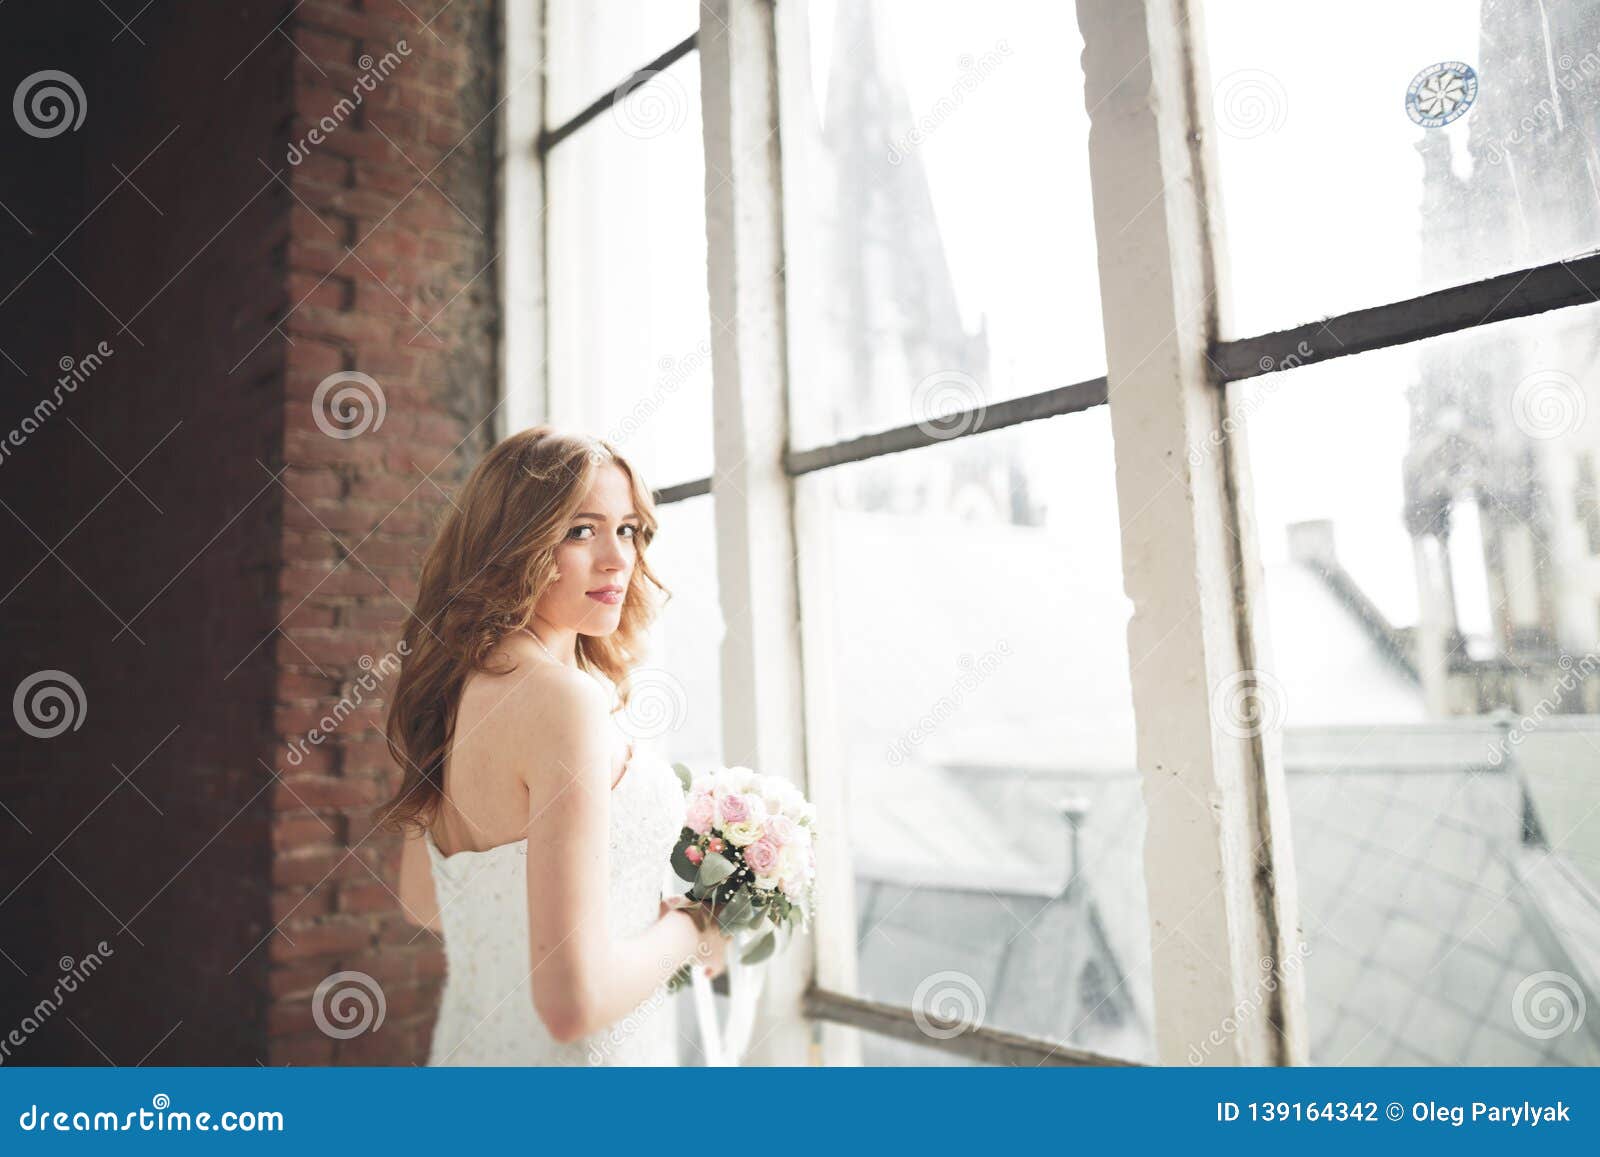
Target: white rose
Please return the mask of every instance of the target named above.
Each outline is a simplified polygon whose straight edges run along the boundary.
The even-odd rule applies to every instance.
[[[730,843],[739,847],[746,847],[762,837],[764,830],[760,823],[744,822],[738,822],[726,826],[722,832],[723,837]]]

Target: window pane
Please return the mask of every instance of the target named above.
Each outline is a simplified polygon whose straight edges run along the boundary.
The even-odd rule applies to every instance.
[[[555,128],[698,29],[698,7],[694,0],[548,0],[547,15],[548,79],[546,125]]]
[[[701,496],[656,507],[660,527],[647,555],[651,568],[672,594],[653,629],[650,651],[632,678],[638,700],[629,707],[629,729],[647,738],[667,759],[697,766],[721,761],[720,641],[723,633],[716,572],[712,498]]]
[[[1595,944],[1600,944],[1600,517],[1600,376],[1594,371],[1600,306],[1572,309],[1237,383],[1233,400],[1246,417],[1271,634],[1260,717],[1282,723],[1302,921],[1311,951],[1305,963],[1313,1064],[1600,1064]]]
[[[796,1],[778,6],[786,242],[794,439],[797,448],[925,420],[1101,375],[1104,365],[1078,34],[1072,6],[1015,1],[979,4],[893,0],[840,4]]]
[[[799,478],[806,590],[837,594],[803,606],[809,660],[824,665],[832,733],[810,757],[844,770],[856,893],[858,995],[1134,1059],[1152,1059],[1148,915],[1142,866],[1143,800],[1135,763],[1126,625],[1108,412],[1103,407]]]
[[[1600,245],[1600,172],[1592,144],[1600,135],[1600,7],[1565,0],[1526,4],[1458,0],[1422,5],[1360,0],[1333,6],[1261,0],[1228,0],[1203,6],[1226,247],[1231,268],[1231,310],[1224,310],[1224,338],[1252,335],[1576,255]],[[1408,87],[1431,66],[1452,61],[1471,66],[1475,91],[1441,74],[1418,89],[1418,116],[1431,84],[1439,89],[1435,113],[1456,119],[1426,128],[1409,114]]]
[[[691,54],[668,70],[688,99],[681,122],[602,117],[584,127],[551,152],[549,172],[550,369],[556,421],[611,439],[635,462],[653,488],[709,475],[711,468],[711,383],[698,56]]]

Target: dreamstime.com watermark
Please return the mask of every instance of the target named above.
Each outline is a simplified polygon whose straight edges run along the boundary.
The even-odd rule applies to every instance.
[[[101,340],[90,353],[76,359],[70,356],[63,356],[58,363],[61,375],[51,393],[38,401],[31,412],[0,441],[0,465],[53,415],[61,407],[65,394],[71,394],[101,367],[106,360],[113,356],[114,350],[107,341]]]
[[[1001,66],[1012,51],[1006,39],[999,39],[992,49],[977,57],[964,53],[958,60],[960,73],[948,92],[937,100],[929,111],[921,116],[913,126],[891,143],[886,158],[891,165],[898,166],[945,122],[957,112],[967,97]]]
[[[225,1110],[219,1113],[208,1112],[170,1111],[171,1097],[164,1093],[157,1093],[152,1098],[151,1107],[121,1113],[104,1110],[53,1110],[32,1104],[18,1116],[18,1127],[25,1132],[270,1132],[281,1133],[286,1130],[282,1111],[265,1110]]]
[[[325,115],[297,142],[291,142],[285,158],[291,166],[298,166],[309,154],[311,147],[324,143],[355,111],[363,102],[365,95],[375,91],[379,84],[395,71],[411,52],[405,38],[396,41],[395,48],[376,60],[368,53],[360,57],[358,64],[363,71],[352,88],[350,97],[341,97],[330,113]]]
[[[32,673],[18,685],[13,696],[13,715],[20,729],[34,738],[49,739],[71,730],[78,730],[86,719],[87,699],[81,683],[69,673],[58,669],[48,669]]]
[[[1553,89],[1533,106],[1533,111],[1520,119],[1514,127],[1497,141],[1491,140],[1484,146],[1482,155],[1490,165],[1498,165],[1505,160],[1509,149],[1532,137],[1539,128],[1553,123],[1558,131],[1565,128],[1566,120]],[[1555,61],[1556,71],[1549,74],[1557,85],[1569,93],[1600,76],[1600,43],[1578,58],[1569,53],[1562,53]]]
[[[1582,987],[1574,977],[1562,971],[1548,970],[1530,974],[1521,980],[1511,998],[1512,1017],[1519,1030],[1532,1039],[1546,1040],[1569,1033],[1577,1033],[1585,1018],[1587,1001]]]
[[[1278,989],[1280,969],[1275,968],[1273,957],[1263,956],[1259,963],[1266,976],[1256,986],[1250,997],[1237,1003],[1231,1013],[1224,1017],[1219,1027],[1211,1031],[1200,1045],[1191,1044],[1188,1060],[1191,1065],[1201,1064],[1216,1047],[1220,1046],[1237,1033],[1241,1026],[1255,1016],[1266,1000],[1267,996]],[[1286,976],[1295,972],[1311,953],[1310,945],[1302,942],[1282,963],[1281,972]]]
[[[1567,696],[1600,667],[1600,655],[1589,653],[1576,660],[1571,655],[1563,655],[1557,660],[1562,672],[1549,692],[1531,711],[1515,721],[1492,747],[1488,756],[1489,766],[1498,767],[1527,736],[1539,728],[1550,715],[1555,714]]]
[[[587,1038],[589,1045],[586,1062],[592,1066],[602,1065],[613,1052],[650,1023],[657,1010],[674,995],[667,982],[656,986],[650,996],[641,1001],[620,1020]],[[696,948],[695,956],[703,958],[709,955],[709,945],[702,944]],[[662,957],[660,967],[665,968],[674,965],[670,958]]]
[[[946,1040],[981,1027],[986,1017],[986,998],[983,988],[973,976],[958,970],[943,970],[928,975],[919,982],[912,996],[913,1019],[920,1031],[931,1039]]]
[[[927,740],[942,723],[959,710],[966,696],[977,689],[1000,666],[1002,659],[1012,654],[1008,640],[1000,639],[993,649],[976,658],[969,654],[960,655],[957,664],[961,671],[955,682],[911,728],[889,745],[888,762],[897,767],[910,756],[913,750]]]
[[[321,1032],[333,1039],[345,1040],[380,1029],[386,1016],[386,998],[380,983],[368,973],[354,970],[334,972],[319,983],[311,998],[313,1021]]]
[[[32,73],[17,85],[13,96],[13,114],[18,127],[30,136],[40,139],[48,139],[80,128],[86,116],[87,102],[82,85],[70,74],[59,70],[50,69]]]
[[[294,739],[288,746],[287,762],[293,766],[300,766],[310,746],[320,746],[365,700],[366,694],[375,690],[382,679],[400,669],[401,661],[399,657],[409,655],[409,646],[403,639],[395,649],[375,662],[367,654],[360,657],[358,664],[365,673],[351,682],[351,688],[303,739]]]
[[[103,965],[105,958],[114,955],[114,950],[106,940],[96,943],[95,949],[76,962],[69,956],[62,956],[57,964],[62,975],[57,980],[50,995],[40,1000],[28,1014],[0,1042],[0,1065],[9,1060],[13,1049],[22,1047],[26,1042],[64,1003],[64,994],[71,994]]]
[[[625,684],[629,696],[627,704],[617,721],[620,729],[631,738],[648,742],[680,729],[688,719],[689,698],[687,690],[678,678],[661,667],[635,667],[627,676]]]
[[[1212,429],[1199,443],[1190,445],[1187,456],[1190,465],[1198,467],[1212,451],[1220,447],[1225,439],[1242,428],[1251,416],[1261,409],[1281,385],[1283,379],[1269,376],[1254,390],[1245,391],[1242,400],[1223,419],[1218,428]],[[1308,342],[1302,340],[1297,344],[1296,352],[1277,359],[1263,354],[1258,364],[1263,374],[1270,375],[1297,367],[1316,355],[1316,351]]]
[[[650,395],[641,399],[620,419],[610,429],[603,440],[620,447],[647,423],[672,395],[684,385],[694,373],[711,359],[711,347],[708,339],[702,339],[689,354],[681,358],[663,356],[657,364],[662,373]]]

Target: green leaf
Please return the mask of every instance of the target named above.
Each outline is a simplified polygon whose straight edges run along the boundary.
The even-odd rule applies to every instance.
[[[755,911],[748,891],[739,891],[718,913],[719,924],[723,931],[731,934],[735,930],[750,923],[752,915],[760,916]]]
[[[671,858],[671,864],[676,874],[682,879],[689,882],[697,882],[698,868],[685,854],[686,847],[674,848]]]
[[[677,775],[682,785],[683,790],[686,794],[690,790],[693,778],[691,770],[685,765],[681,763],[673,763],[672,768]]]
[[[740,956],[741,962],[745,964],[753,964],[761,962],[772,955],[776,947],[776,940],[773,932],[769,931]]]
[[[734,863],[720,853],[713,852],[706,855],[698,870],[696,879],[699,886],[709,888],[721,883],[734,873],[735,867]]]

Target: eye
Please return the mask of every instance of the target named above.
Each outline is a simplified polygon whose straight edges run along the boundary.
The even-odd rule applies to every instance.
[[[596,528],[588,523],[572,528],[569,532],[568,539],[575,541],[587,541],[587,537],[579,537],[580,532],[593,532]],[[625,541],[632,541],[638,537],[642,529],[641,527],[633,524],[624,524],[618,531],[627,531],[627,534],[622,536]]]

